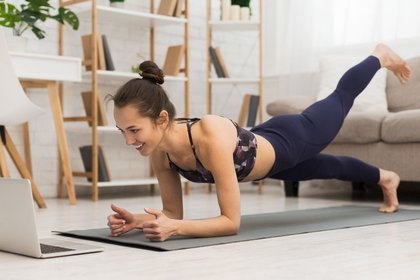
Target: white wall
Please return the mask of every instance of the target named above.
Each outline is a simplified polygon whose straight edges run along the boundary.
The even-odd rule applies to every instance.
[[[56,140],[51,113],[48,109],[47,113],[30,122],[30,131],[34,179],[37,183],[43,197],[55,197],[58,178],[58,161]],[[190,0],[190,116],[200,116],[206,113],[206,88],[205,84],[206,72],[206,0]],[[149,30],[140,26],[122,26],[115,22],[99,25],[99,31],[107,35],[114,61],[117,70],[128,71],[134,65],[149,57]],[[250,77],[257,74],[257,46],[256,35],[248,33],[240,34],[214,34],[214,45],[219,46],[232,76]],[[149,175],[149,161],[139,156],[132,148],[127,147],[119,134],[100,134],[100,142],[103,146],[109,159],[112,178],[136,178]],[[10,50],[49,54],[58,54],[58,35],[56,23],[49,20],[45,25],[47,37],[40,41],[29,31],[22,37],[13,37],[10,30],[5,30]],[[214,87],[214,113],[237,119],[242,95],[248,92],[257,92],[257,87]],[[84,113],[79,92],[89,90],[91,84],[87,81],[79,84],[65,84],[64,112],[66,116],[82,115]],[[162,66],[167,45],[182,43],[182,31],[178,28],[169,27],[156,29],[156,62]],[[89,132],[77,132],[71,128],[75,126],[88,128],[87,124],[77,124],[67,123],[71,159],[74,170],[83,170],[78,147],[90,143]],[[80,35],[90,33],[90,24],[86,21],[81,23],[80,31],[75,32],[66,27],[65,38],[65,55],[82,57],[80,42]],[[176,106],[179,115],[183,116],[183,86],[168,83],[165,87]],[[48,96],[44,90],[31,90],[28,94],[33,102],[45,108],[49,109]],[[126,0],[127,9],[145,11],[149,10],[149,1]],[[107,83],[100,86],[101,95],[113,94],[121,83]],[[20,127],[11,128],[16,142],[21,151]],[[277,88],[277,81],[270,80],[264,88],[268,91]],[[113,124],[112,111],[112,104],[107,104],[108,121]],[[219,13],[219,0],[213,2],[213,13],[216,18]],[[87,189],[76,188],[78,194],[89,192]],[[258,1],[252,1],[256,12]],[[102,0],[98,3],[108,4],[108,0]],[[17,171],[12,170],[15,177]],[[156,1],[156,8],[160,1]]]

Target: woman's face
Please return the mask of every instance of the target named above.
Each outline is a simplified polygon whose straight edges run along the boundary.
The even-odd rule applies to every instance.
[[[126,144],[134,147],[142,156],[149,156],[154,151],[161,141],[163,134],[162,126],[157,124],[149,118],[140,116],[135,107],[130,105],[120,108],[114,107],[114,116],[117,128],[120,130],[126,141]]]

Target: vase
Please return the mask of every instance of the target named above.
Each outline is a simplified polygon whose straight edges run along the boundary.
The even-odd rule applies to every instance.
[[[241,7],[240,10],[240,20],[243,21],[249,21],[250,19],[250,8],[248,7]]]
[[[230,8],[230,20],[235,21],[239,21],[240,19],[240,6],[238,5],[232,5]]]

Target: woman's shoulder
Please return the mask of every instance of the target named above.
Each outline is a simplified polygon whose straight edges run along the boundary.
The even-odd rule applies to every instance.
[[[204,115],[201,119],[200,124],[203,130],[214,131],[220,130],[221,129],[228,128],[228,129],[232,126],[232,122],[227,118],[216,115],[212,115],[208,114],[209,115]]]
[[[222,138],[230,138],[228,136],[236,137],[236,129],[231,120],[227,118],[215,115],[204,115],[199,123],[199,128],[200,126],[201,133],[205,138],[209,140],[214,137],[220,139],[220,136],[225,136]]]
[[[204,115],[197,124],[198,126],[195,134],[196,138],[194,139],[200,160],[204,166],[208,168],[212,166],[210,158],[218,162],[225,156],[230,155],[230,157],[235,148],[237,135],[236,128],[228,118],[215,115]]]

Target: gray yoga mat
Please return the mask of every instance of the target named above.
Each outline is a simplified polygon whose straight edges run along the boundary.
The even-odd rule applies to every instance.
[[[340,206],[325,208],[300,210],[242,216],[240,233],[236,235],[231,236],[204,238],[180,237],[173,237],[163,242],[152,242],[146,239],[141,230],[135,230],[121,236],[116,237],[110,236],[110,232],[108,228],[103,228],[83,230],[61,231],[55,231],[62,235],[128,246],[162,251],[166,251],[199,247],[260,239],[315,232],[380,224],[406,221],[420,219],[420,210],[408,210],[400,209],[397,213],[387,214],[379,213],[375,207],[357,206]]]

